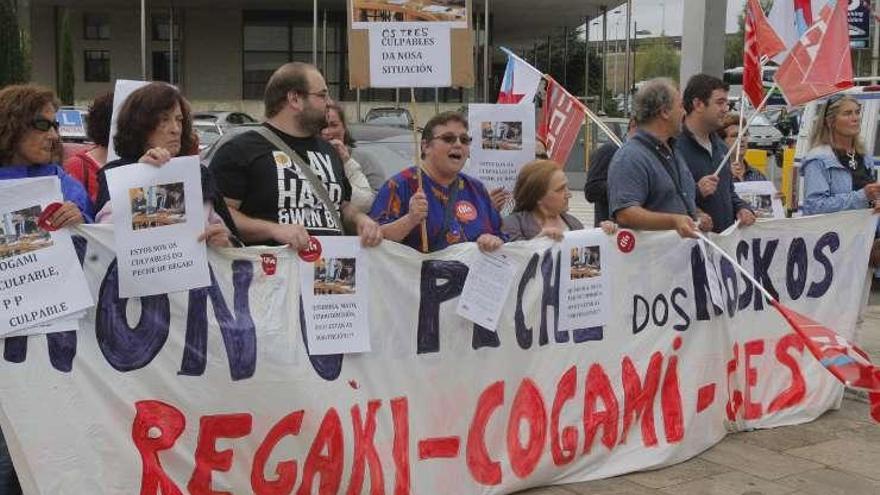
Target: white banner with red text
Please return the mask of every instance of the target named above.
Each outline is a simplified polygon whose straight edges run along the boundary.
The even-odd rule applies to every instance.
[[[559,329],[560,277],[567,276],[559,246],[548,240],[513,243],[501,249],[520,265],[495,333],[456,316],[457,298],[477,250],[473,243],[426,255],[390,242],[360,254],[369,258],[370,353],[309,357],[300,313],[299,260],[285,247],[210,250],[211,287],[127,300],[120,298],[111,227],[87,226],[74,230],[74,240],[97,304],[74,332],[5,339],[0,364],[0,423],[26,494],[154,495],[235,493],[272,494],[501,494],[541,485],[570,483],[674,464],[699,454],[732,431],[809,422],[841,402],[843,388],[813,357],[774,309],[720,256],[713,257],[725,307],[713,306],[702,253],[695,241],[681,239],[674,233],[618,232],[601,255],[601,272],[610,279],[609,323],[599,327]],[[764,222],[714,238],[785,304],[852,338],[860,309],[876,216],[861,212]]]

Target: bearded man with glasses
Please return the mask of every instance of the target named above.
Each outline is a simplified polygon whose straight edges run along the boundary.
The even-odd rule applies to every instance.
[[[421,151],[423,163],[420,185],[418,167],[407,168],[387,181],[379,191],[370,214],[380,224],[384,238],[400,242],[416,249],[422,249],[420,224],[425,220],[427,228],[428,252],[437,251],[454,244],[474,241],[482,251],[492,251],[502,246],[501,219],[486,188],[480,181],[461,172],[469,156],[470,138],[466,119],[458,112],[443,112],[431,118],[422,132]]]

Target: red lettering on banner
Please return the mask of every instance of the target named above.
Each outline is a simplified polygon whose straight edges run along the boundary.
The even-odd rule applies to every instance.
[[[729,398],[726,407],[727,417],[729,421],[735,421],[743,403],[743,397],[742,392],[735,387],[731,379],[738,369],[739,357],[739,344],[734,342],[733,349],[733,358],[727,362],[727,383],[729,394]]]
[[[474,480],[485,485],[497,485],[501,483],[502,479],[501,467],[499,462],[491,460],[487,451],[484,438],[487,425],[492,413],[504,403],[504,381],[497,381],[484,390],[478,400],[476,409],[469,430],[466,449],[466,459],[468,468]]]
[[[408,401],[406,397],[399,397],[391,400],[392,417],[394,428],[394,433],[392,454],[396,470],[394,495],[409,495],[411,486],[410,476],[409,451],[409,430]]]
[[[607,375],[599,364],[593,364],[589,369],[586,380],[586,388],[583,420],[585,437],[583,453],[588,454],[591,450],[592,444],[599,427],[603,427],[602,442],[609,451],[617,444],[619,417],[619,404]],[[604,404],[604,409],[601,413],[596,411],[597,399],[601,398]]]
[[[665,375],[663,381],[661,395],[661,406],[663,417],[666,439],[668,443],[676,443],[681,441],[684,436],[684,430],[683,409],[677,370],[678,358],[676,355],[672,355],[669,359]]]
[[[792,377],[791,385],[777,396],[769,405],[767,411],[770,413],[777,412],[787,408],[793,407],[803,402],[806,395],[806,382],[802,372],[798,361],[790,355],[789,351],[794,347],[802,356],[805,345],[803,339],[796,334],[788,334],[779,340],[775,349],[775,354],[778,361],[789,369]]]
[[[374,442],[374,437],[376,429],[376,414],[381,404],[379,400],[368,401],[367,411],[365,421],[361,421],[360,409],[358,405],[353,406],[351,410],[352,425],[354,433],[354,461],[351,471],[351,480],[347,492],[350,495],[360,494],[365,476],[365,459],[370,471],[371,486],[370,495],[384,494],[384,481],[382,467]]]
[[[311,495],[313,480],[316,475],[320,475],[318,495],[331,494],[337,494],[341,482],[343,463],[343,438],[340,418],[335,408],[330,408],[325,414],[316,436],[311,446],[304,464],[302,482],[297,492],[298,495]],[[326,448],[327,453],[323,454]]]
[[[186,421],[182,412],[176,408],[161,401],[149,400],[135,403],[136,414],[132,426],[132,439],[140,455],[142,464],[142,477],[140,495],[157,495],[160,491],[164,495],[182,495],[181,491],[165,472],[161,465],[158,456],[159,451],[170,449],[184,431]]]
[[[251,414],[231,414],[203,416],[200,421],[200,426],[195,457],[195,466],[187,487],[191,495],[231,495],[231,492],[223,491],[216,491],[212,489],[212,473],[216,471],[225,472],[229,471],[232,465],[233,453],[231,449],[217,451],[215,447],[217,438],[239,438],[247,435],[251,432],[252,424]]]
[[[745,406],[744,416],[746,420],[759,419],[762,415],[762,407],[760,403],[751,401],[751,396],[752,388],[756,386],[758,381],[758,374],[757,369],[751,366],[751,357],[763,354],[764,350],[764,340],[753,340],[755,341],[746,342],[744,346],[745,374],[746,375],[744,399],[744,408]]]
[[[663,358],[660,352],[656,352],[652,355],[647,371],[646,369],[644,384],[640,380],[638,373],[631,359],[626,355],[622,362],[622,370],[624,390],[624,404],[623,431],[621,435],[620,443],[624,445],[633,420],[633,414],[636,420],[641,416],[641,429],[644,446],[654,446],[658,443],[654,426],[653,407],[655,398],[659,385]]]
[[[460,438],[456,436],[451,437],[443,437],[423,439],[418,442],[419,459],[424,460],[438,458],[454,458],[458,456],[460,447]]]
[[[300,432],[304,411],[300,410],[287,415],[275,424],[269,431],[255,453],[251,474],[251,486],[255,495],[288,495],[293,491],[297,478],[297,462],[293,460],[280,461],[274,470],[278,477],[272,481],[265,479],[265,468],[269,457],[277,445],[284,436],[297,436]]]
[[[546,438],[547,428],[547,421],[544,401],[539,389],[532,379],[526,378],[521,382],[513,403],[507,427],[507,448],[513,472],[520,478],[526,478],[532,473],[540,459]],[[524,446],[520,441],[519,428],[524,419],[528,425],[528,437]]]
[[[574,397],[577,384],[577,368],[573,366],[563,374],[558,383],[554,400],[551,411],[550,429],[551,441],[551,453],[553,461],[556,466],[562,466],[571,462],[577,453],[578,433],[577,427],[572,426],[564,427],[560,436],[559,429],[559,423],[562,407]]]

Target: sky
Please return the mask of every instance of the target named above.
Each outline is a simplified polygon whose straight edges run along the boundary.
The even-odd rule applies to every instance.
[[[655,37],[661,33],[661,26],[669,36],[680,36],[682,29],[682,22],[683,0],[633,0],[633,20],[636,24],[638,30],[646,29],[651,31]],[[608,12],[608,39],[623,39],[625,34],[625,4]],[[738,31],[737,18],[747,0],[727,0],[727,12],[726,29],[729,34]],[[591,41],[600,40],[602,31],[601,19],[591,21],[590,36]],[[717,0],[706,0],[711,3]]]

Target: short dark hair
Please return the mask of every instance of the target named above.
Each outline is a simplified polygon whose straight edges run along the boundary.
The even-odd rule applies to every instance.
[[[97,95],[88,109],[88,115],[86,121],[86,134],[89,139],[96,144],[103,147],[108,147],[113,107],[114,92],[110,91]]]
[[[274,72],[267,83],[264,94],[264,110],[266,118],[272,118],[281,111],[286,103],[288,94],[292,91],[303,95],[310,91],[308,80],[308,71],[317,71],[316,66],[302,62],[291,62],[283,65]]]
[[[671,111],[676,94],[678,90],[673,80],[666,78],[655,78],[645,82],[633,97],[632,106],[632,119],[639,125],[647,124],[655,120],[663,111]]]
[[[175,104],[179,104],[183,118],[183,122],[181,130],[181,144],[179,156],[187,154],[193,147],[192,117],[189,103],[174,86],[163,82],[152,82],[132,92],[121,106],[117,119],[117,131],[114,137],[115,152],[122,158],[129,160],[138,160],[147,149],[149,136],[160,124],[163,113],[173,109]]]
[[[693,100],[698,99],[707,105],[714,90],[718,90],[729,91],[729,84],[716,77],[705,74],[696,74],[690,78],[683,93],[683,105],[686,113],[689,114],[694,110]]]
[[[454,111],[445,111],[434,116],[428,121],[423,129],[421,139],[425,142],[429,142],[434,137],[433,132],[436,127],[447,124],[451,122],[457,122],[462,124],[467,130],[468,124],[467,120],[461,113]]]
[[[57,112],[59,103],[53,91],[41,86],[30,84],[5,86],[0,92],[0,134],[0,165],[10,165],[15,154],[18,143],[25,134],[32,129],[32,123],[47,103],[51,104]]]

